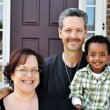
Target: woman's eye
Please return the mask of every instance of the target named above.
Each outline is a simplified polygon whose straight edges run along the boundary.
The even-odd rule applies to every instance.
[[[26,72],[28,70],[24,69],[19,70],[22,72]]]

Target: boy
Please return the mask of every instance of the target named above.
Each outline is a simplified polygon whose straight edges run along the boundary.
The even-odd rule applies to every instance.
[[[71,92],[69,96],[71,99],[72,97],[72,104],[79,110],[83,109],[86,110],[109,110],[110,108],[110,68],[107,64],[108,60],[109,60],[110,50],[110,44],[109,40],[105,37],[97,35],[98,36],[94,36],[87,40],[87,41],[85,44],[85,48],[86,58],[89,63],[87,66],[80,70],[76,72],[75,76],[72,81],[70,87]]]

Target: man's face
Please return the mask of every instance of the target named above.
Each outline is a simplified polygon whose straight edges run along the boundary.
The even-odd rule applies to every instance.
[[[84,20],[80,17],[72,16],[74,17],[68,17],[64,18],[63,23],[63,28],[61,29],[59,29],[59,34],[60,40],[61,38],[64,45],[64,50],[73,51],[75,51],[82,50],[82,46],[84,42],[85,37],[87,32],[87,30],[85,30],[84,25]]]

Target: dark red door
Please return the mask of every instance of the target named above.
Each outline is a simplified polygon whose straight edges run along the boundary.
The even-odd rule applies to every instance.
[[[58,18],[60,13],[65,9],[69,7],[78,7],[78,0],[11,0],[11,22],[11,53],[15,48],[27,47],[31,48],[35,50],[39,53],[43,55],[43,57],[46,57],[54,54],[63,50],[63,46],[61,41],[58,36]]]

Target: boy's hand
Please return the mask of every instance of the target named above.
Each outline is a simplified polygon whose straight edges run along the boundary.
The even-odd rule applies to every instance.
[[[78,109],[76,110],[82,110],[82,106],[79,104],[75,104],[77,105],[73,105]]]
[[[10,87],[3,87],[5,88],[1,88],[0,91],[0,99],[4,98],[5,97],[11,93],[12,91],[13,93],[13,89]]]

